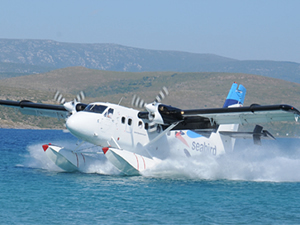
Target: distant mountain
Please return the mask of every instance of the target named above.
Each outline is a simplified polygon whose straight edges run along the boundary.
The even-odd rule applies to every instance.
[[[48,40],[34,40],[0,39],[0,77],[18,76],[23,74],[47,72],[53,69],[77,66],[82,66],[87,68],[103,70],[136,72],[151,71],[199,72],[217,72],[246,73],[266,76],[300,83],[300,64],[291,62],[269,61],[259,60],[255,61],[243,60],[237,60],[211,54],[199,54],[175,51],[165,51],[141,49],[114,44],[87,44],[65,43]]]

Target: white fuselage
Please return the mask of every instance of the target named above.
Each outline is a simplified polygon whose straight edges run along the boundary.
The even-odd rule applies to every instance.
[[[170,153],[188,156],[192,156],[196,154],[200,154],[204,152],[218,155],[225,152],[224,145],[224,141],[218,132],[210,134],[210,137],[205,137],[191,131],[171,131],[164,133],[160,125],[157,125],[153,128],[148,120],[138,118],[138,111],[137,110],[110,103],[92,103],[83,111],[78,112],[70,116],[66,122],[66,127],[73,135],[82,140],[102,147],[115,146],[142,155],[160,158],[168,157]]]

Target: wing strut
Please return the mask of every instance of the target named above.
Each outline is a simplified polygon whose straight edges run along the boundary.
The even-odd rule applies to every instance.
[[[145,147],[148,145],[152,145],[151,144],[156,141],[162,137],[168,132],[171,130],[181,122],[183,121],[180,121],[176,122],[172,124],[166,129],[153,139],[149,142],[142,146]]]
[[[114,138],[112,137],[111,136],[111,140],[114,144],[115,145],[110,145],[112,144],[108,141],[107,140],[108,145],[118,149],[122,149],[121,148]]]

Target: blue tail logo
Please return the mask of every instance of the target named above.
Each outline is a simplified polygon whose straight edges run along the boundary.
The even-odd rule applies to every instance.
[[[239,104],[243,105],[246,93],[246,88],[242,85],[237,86],[239,85],[237,83],[233,83],[223,106],[223,108],[227,108],[228,107],[235,104]]]

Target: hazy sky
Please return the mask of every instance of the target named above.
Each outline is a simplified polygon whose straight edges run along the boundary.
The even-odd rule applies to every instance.
[[[49,39],[62,42],[87,43],[112,43],[148,49],[163,50],[174,50],[198,53],[210,53],[242,60],[250,59],[254,60],[259,59],[300,62],[300,0],[185,0],[179,1],[173,0],[59,0],[1,0],[0,6],[0,38],[29,39]]]

